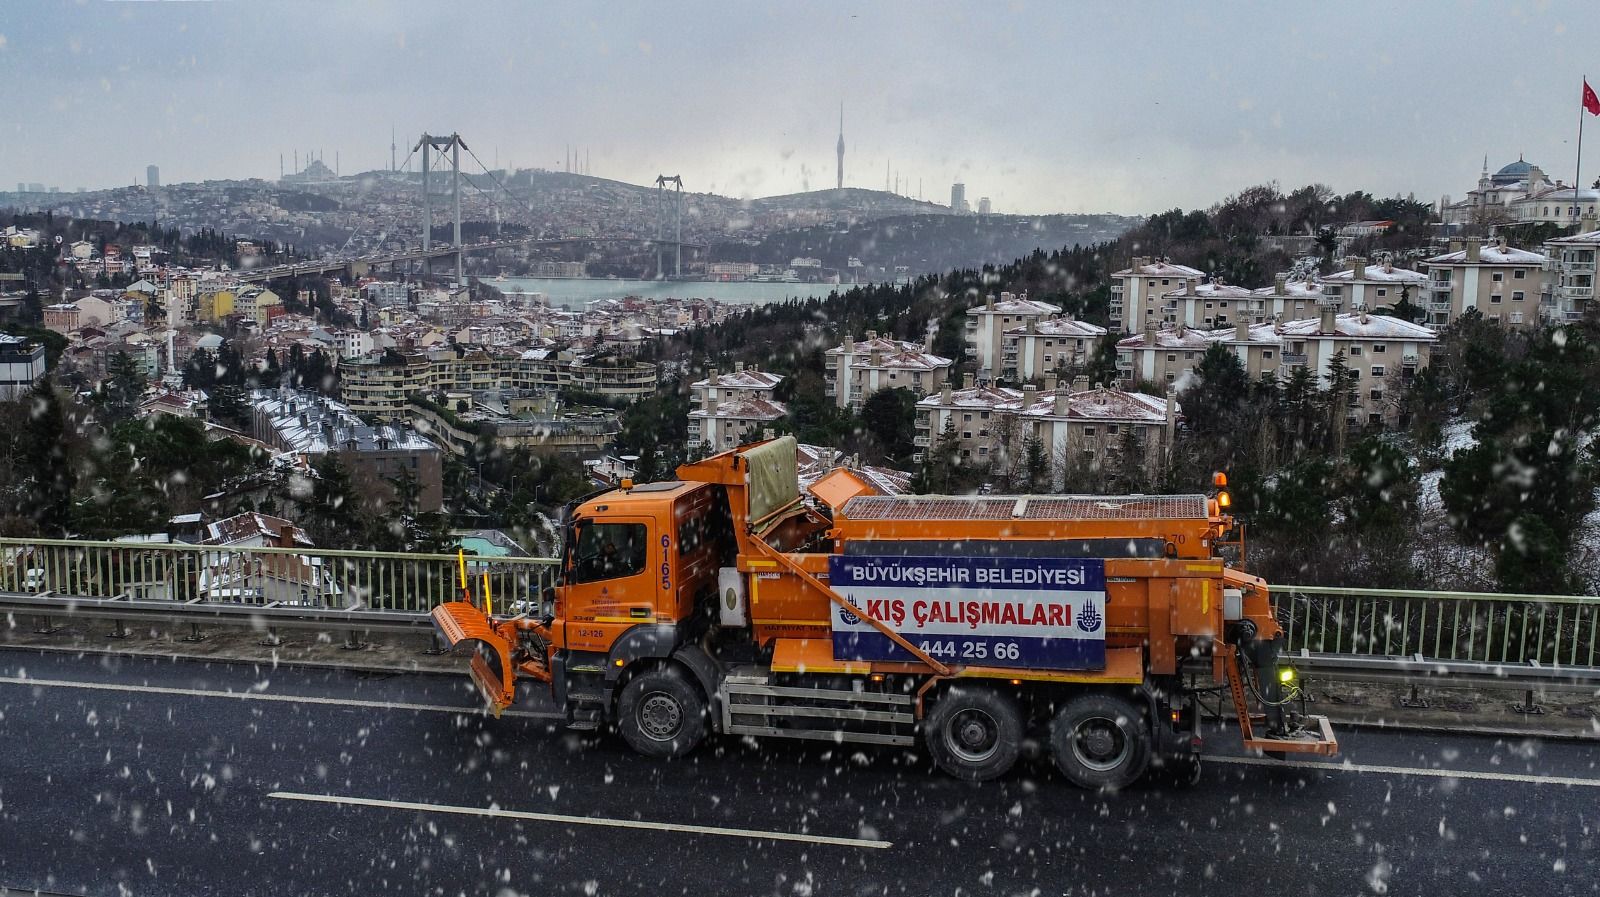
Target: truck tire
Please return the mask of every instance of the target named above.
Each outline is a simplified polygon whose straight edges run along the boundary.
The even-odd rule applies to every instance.
[[[1052,723],[1050,737],[1053,760],[1063,775],[1079,787],[1094,790],[1117,790],[1128,786],[1144,774],[1151,760],[1151,737],[1144,716],[1132,702],[1106,694],[1083,694],[1068,700],[1058,711]]]
[[[951,776],[968,781],[987,781],[1007,773],[1018,758],[1023,736],[1023,723],[1020,711],[1013,699],[989,688],[955,685],[945,691],[923,721],[923,736],[929,753],[939,768]]]
[[[618,702],[618,728],[625,741],[638,753],[657,758],[677,758],[687,755],[704,739],[707,729],[707,702],[699,690],[682,671],[674,667],[664,666],[650,669],[635,675],[622,689]]]

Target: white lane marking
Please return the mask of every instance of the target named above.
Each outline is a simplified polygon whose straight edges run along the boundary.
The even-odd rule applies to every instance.
[[[430,712],[477,714],[486,713],[482,707],[470,707],[293,695],[277,693],[218,691],[185,688],[43,679],[27,677],[0,677],[0,683],[41,687],[82,689],[211,698],[227,698],[241,700],[325,705],[343,707]],[[506,710],[501,716],[540,719],[563,719],[562,713]]]
[[[1325,763],[1308,761],[1276,760],[1268,758],[1207,756],[1203,761],[1226,764],[1320,770],[1324,771],[1387,774],[1439,778],[1513,782],[1526,784],[1583,787],[1600,787],[1600,779],[1593,779],[1463,770],[1436,769],[1345,763]]]
[[[893,846],[891,841],[836,837],[786,832],[645,821],[641,820],[555,814],[453,805],[446,805],[295,792],[272,792],[266,795],[270,798],[347,806],[368,807],[484,817],[550,822],[556,823],[735,837],[757,840],[772,840],[869,849],[885,849]]]

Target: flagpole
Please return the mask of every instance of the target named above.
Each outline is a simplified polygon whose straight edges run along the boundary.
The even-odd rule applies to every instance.
[[[1572,213],[1578,219],[1573,222],[1575,228],[1581,228],[1582,217],[1578,214],[1581,208],[1579,197],[1579,191],[1581,184],[1581,154],[1584,119],[1587,112],[1584,102],[1580,102],[1580,126],[1577,145],[1577,152]],[[1580,98],[1585,100],[1588,87],[1585,73],[1583,80],[1585,94]]]

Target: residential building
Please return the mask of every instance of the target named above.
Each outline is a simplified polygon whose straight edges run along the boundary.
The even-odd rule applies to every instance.
[[[1092,358],[1100,339],[1107,333],[1106,328],[1067,316],[1042,319],[1029,317],[1022,326],[1005,331],[1000,376],[1015,382],[1030,381],[1082,367]]]
[[[1150,257],[1133,257],[1130,267],[1111,274],[1110,318],[1115,326],[1120,326],[1124,333],[1140,332],[1146,322],[1162,320],[1158,312],[1165,303],[1163,296],[1191,281],[1197,284],[1204,279],[1205,273],[1193,268]]]
[[[1060,314],[1061,307],[1004,291],[998,298],[993,295],[988,296],[984,305],[968,309],[965,338],[968,354],[974,356],[981,379],[992,380],[999,370],[1003,356],[1005,332],[1015,327],[1025,326],[1027,322]]]
[[[1348,418],[1352,422],[1383,424],[1398,420],[1398,390],[1426,365],[1437,334],[1433,329],[1398,318],[1361,312],[1341,313],[1325,303],[1316,318],[1250,324],[1242,320],[1233,327],[1199,331],[1179,325],[1127,338],[1118,343],[1118,373],[1125,382],[1170,383],[1180,392],[1190,385],[1194,370],[1212,344],[1220,342],[1236,354],[1250,377],[1272,376],[1286,380],[1298,368],[1309,368],[1325,388],[1334,356],[1342,352],[1345,366],[1357,379]]]
[[[728,401],[720,399],[715,389],[704,390],[702,403],[688,413],[687,442],[691,448],[698,446],[707,447],[713,452],[721,451],[759,438],[764,430],[788,413],[786,406],[779,401],[735,393]]]
[[[1125,383],[1139,382],[1157,384],[1170,384],[1181,390],[1188,387],[1193,371],[1213,342],[1228,339],[1231,329],[1198,329],[1181,323],[1159,328],[1153,322],[1147,324],[1142,333],[1120,340],[1117,345],[1118,378]]]
[[[324,454],[335,453],[354,472],[364,473],[376,483],[387,483],[408,474],[419,488],[418,509],[423,512],[439,511],[442,506],[442,468],[439,448],[408,426],[387,424],[376,426],[366,425],[349,407],[315,393],[284,390],[256,390],[251,392],[252,437],[285,451],[292,452],[311,462]]]
[[[1545,295],[1547,258],[1544,254],[1510,247],[1502,239],[1485,246],[1478,238],[1468,238],[1464,242],[1452,241],[1451,251],[1425,260],[1422,264],[1430,279],[1425,307],[1428,325],[1437,328],[1449,325],[1474,308],[1486,318],[1513,327],[1530,327],[1539,323],[1541,303]]]
[[[653,394],[658,384],[657,365],[648,362],[591,360],[548,349],[534,349],[516,353],[493,353],[477,348],[452,346],[411,354],[392,352],[347,359],[340,363],[341,395],[356,413],[393,421],[405,417],[408,397],[416,393],[568,388],[609,398],[635,399]]]
[[[46,306],[43,310],[43,323],[46,329],[65,335],[80,328],[81,309],[74,303],[65,302]]]
[[[0,332],[0,401],[18,398],[31,390],[34,383],[47,372],[44,346],[21,337]]]
[[[1132,444],[1150,473],[1157,472],[1172,444],[1180,409],[1172,391],[1165,398],[1124,391],[1117,387],[1090,387],[1084,378],[1077,379],[1070,388],[1059,386],[1055,376],[1048,376],[1042,390],[1031,385],[1018,389],[965,382],[960,389],[947,388],[918,402],[914,442],[920,452],[913,459],[919,461],[943,439],[954,439],[961,463],[986,465],[993,474],[1004,475],[1023,459],[1027,440],[1037,438],[1048,448],[1056,482],[1059,486],[1068,467],[1082,464],[1097,469]]]
[[[14,249],[29,249],[36,248],[40,241],[40,233],[37,229],[19,228],[13,225],[7,225],[4,230],[3,238],[6,245]]]
[[[567,454],[583,459],[599,459],[621,430],[620,419],[613,411],[561,410],[553,394],[528,390],[515,392],[491,391],[472,393],[435,393],[427,397],[411,396],[409,417],[418,430],[457,456],[467,457],[485,438],[502,450],[524,449]]]
[[[1331,274],[1320,276],[1319,280],[1327,294],[1327,302],[1336,306],[1339,311],[1371,310],[1398,305],[1405,297],[1414,305],[1421,305],[1428,290],[1428,275],[1412,270],[1395,267],[1390,261],[1370,265],[1364,257],[1355,256],[1346,258],[1344,268]]]
[[[281,314],[283,304],[280,297],[270,289],[250,287],[241,290],[235,297],[234,311],[242,314],[259,325],[265,326],[275,313]]]
[[[243,550],[253,548],[310,548],[313,544],[305,532],[288,520],[257,513],[245,513],[206,525],[203,544],[219,546],[219,551],[203,554],[197,581],[198,592],[206,601],[252,604],[312,605],[339,605],[340,586],[318,556],[288,553],[256,553]]]
[[[1600,230],[1595,230],[1595,218],[1585,218],[1580,233],[1551,240],[1544,245],[1547,258],[1546,287],[1547,298],[1541,308],[1544,319],[1556,323],[1580,320],[1596,297],[1596,267],[1597,255],[1600,251]]]
[[[1161,295],[1161,302],[1156,315],[1162,324],[1183,324],[1189,327],[1209,328],[1227,326],[1238,320],[1253,320],[1257,309],[1269,293],[1214,281],[1200,282],[1188,279],[1181,288]]]
[[[1232,300],[1234,315],[1226,319],[1230,325],[1242,319],[1257,323],[1273,320],[1293,320],[1316,318],[1320,315],[1320,307],[1332,301],[1329,288],[1314,276],[1300,277],[1290,273],[1279,273],[1275,277],[1273,286],[1251,291],[1251,297]]]
[[[919,398],[935,391],[949,376],[954,361],[928,352],[917,343],[879,336],[876,331],[868,331],[861,342],[847,337],[841,345],[827,350],[824,373],[826,395],[833,398],[837,407],[859,410],[869,397],[880,390],[902,388],[909,389]]]
[[[380,307],[404,307],[410,302],[406,284],[397,282],[375,281],[366,284],[362,289],[366,300]]]
[[[720,373],[712,368],[707,377],[691,383],[690,401],[692,405],[702,405],[710,392],[717,398],[724,401],[751,398],[771,400],[775,389],[783,382],[784,376],[761,371],[754,365],[747,366],[742,362],[737,362],[732,372]]]

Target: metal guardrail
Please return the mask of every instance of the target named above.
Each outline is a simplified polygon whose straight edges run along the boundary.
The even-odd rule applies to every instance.
[[[1600,689],[1600,667],[1552,667],[1534,663],[1493,664],[1467,661],[1449,661],[1429,660],[1419,655],[1408,657],[1389,656],[1371,657],[1302,652],[1289,658],[1304,677],[1325,679],[1370,682],[1387,682],[1415,686],[1431,684],[1455,687],[1481,687],[1490,689],[1595,692]]]
[[[1430,660],[1496,665],[1535,664],[1544,668],[1600,666],[1600,597],[1344,588],[1279,585],[1272,590],[1289,651],[1369,657],[1424,657]]]
[[[379,610],[421,612],[459,595],[459,562],[454,554],[416,554],[298,548],[0,538],[0,592],[161,602],[189,606],[200,604]],[[556,559],[467,556],[468,572],[476,594],[486,574],[496,605],[509,607],[513,601],[535,601],[554,580]]]

